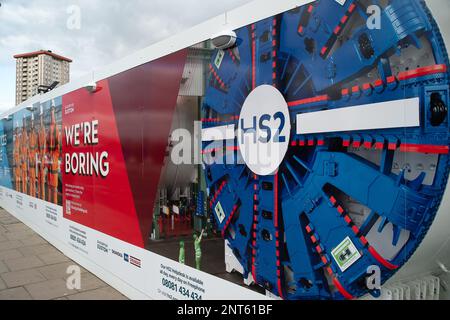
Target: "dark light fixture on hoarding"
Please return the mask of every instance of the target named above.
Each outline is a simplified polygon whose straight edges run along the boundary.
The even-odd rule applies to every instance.
[[[232,47],[236,44],[237,36],[235,32],[233,31],[224,31],[212,37],[211,40],[212,43],[215,48],[223,50]]]
[[[44,93],[46,93],[52,90],[57,87],[59,83],[58,81],[54,81],[51,85],[48,86],[44,85],[39,85],[37,90],[39,94]]]
[[[84,86],[84,87],[87,91],[91,93],[95,93],[101,90],[102,88],[100,86],[96,85],[98,84],[94,81]]]

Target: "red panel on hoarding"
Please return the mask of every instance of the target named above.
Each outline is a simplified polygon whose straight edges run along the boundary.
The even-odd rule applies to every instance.
[[[187,52],[184,50],[124,72],[105,80],[98,82],[99,91],[91,93],[83,88],[63,96],[63,145],[64,217],[137,246],[144,247],[151,231],[154,204],[178,95]],[[67,169],[66,157],[76,156],[79,165],[81,155],[100,155],[107,151],[108,174],[88,174],[79,171],[74,173]],[[87,131],[92,133],[93,121],[98,121],[98,143],[85,143],[83,133],[79,137],[81,142],[77,145],[67,139],[68,134],[78,123],[81,134],[88,122],[92,128]]]
[[[133,202],[131,191],[128,180],[125,162],[123,157],[114,114],[111,102],[110,92],[107,81],[100,81],[99,85],[103,89],[93,95],[84,89],[80,89],[63,96],[62,120],[63,124],[63,195],[64,217],[76,222],[132,244],[142,247],[143,241]],[[81,172],[81,163],[87,160],[80,161],[81,157],[87,159],[91,155],[95,155],[107,152],[108,156],[103,163],[105,169],[109,166],[109,173],[104,176],[89,171],[88,166]],[[98,121],[97,130],[98,143],[85,143],[84,126],[92,125],[93,121]],[[74,129],[79,127],[79,143],[75,143]],[[73,137],[70,143],[69,137]],[[93,131],[92,127],[89,132]]]
[[[187,54],[187,50],[183,50],[109,78],[113,105],[119,134],[137,214],[139,221],[144,244],[149,237],[153,218],[154,203],[157,191],[169,136]]]

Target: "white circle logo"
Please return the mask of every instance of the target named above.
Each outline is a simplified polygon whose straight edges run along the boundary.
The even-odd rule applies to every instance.
[[[238,131],[238,141],[240,152],[245,163],[250,170],[255,174],[265,176],[275,174],[284,158],[289,145],[291,126],[288,106],[281,92],[274,87],[269,85],[261,85],[254,89],[249,95],[245,101],[242,108],[239,120]]]

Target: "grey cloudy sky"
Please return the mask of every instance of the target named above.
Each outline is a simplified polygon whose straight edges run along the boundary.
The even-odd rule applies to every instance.
[[[251,1],[252,0],[230,0],[222,1],[200,0],[67,0],[60,1],[50,0],[0,0],[0,112],[14,106],[15,102],[15,65],[14,54],[43,49],[48,49],[75,60],[71,65],[71,79],[77,78],[87,73],[92,69],[105,65],[194,25]],[[67,9],[73,5],[79,6],[81,15],[81,29],[72,31],[67,28],[67,21],[70,16]]]

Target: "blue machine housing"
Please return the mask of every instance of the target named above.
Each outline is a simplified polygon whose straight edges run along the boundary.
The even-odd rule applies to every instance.
[[[286,299],[338,299],[359,297],[369,292],[374,295],[380,294],[378,290],[369,290],[366,285],[367,267],[374,265],[381,267],[383,284],[409,259],[419,245],[434,219],[446,187],[449,173],[449,125],[448,116],[449,88],[448,57],[439,31],[424,2],[419,0],[363,1],[347,1],[342,5],[333,0],[320,0],[236,31],[238,38],[238,46],[226,50],[223,60],[218,66],[215,53],[212,58],[203,110],[203,128],[237,123],[242,105],[250,92],[259,85],[269,84],[278,88],[288,102],[292,122],[291,146],[276,175],[270,176],[256,176],[243,163],[235,140],[203,144],[204,166],[209,193],[210,206],[219,228],[243,267],[245,279],[251,273],[255,282],[274,294]],[[296,114],[416,97],[420,99],[421,127],[298,135],[295,131]],[[416,154],[435,159],[433,183],[425,184],[426,170],[413,179],[406,179],[407,168],[393,170],[395,156],[412,157]],[[343,272],[331,252],[348,237],[362,256]],[[380,243],[370,243],[366,236],[374,230],[388,236],[392,246],[398,246],[404,235],[409,235],[393,258],[384,258],[379,252]],[[367,8],[370,4],[381,7],[381,29],[369,29]],[[351,202],[369,211],[362,221],[356,221],[351,212]],[[400,62],[412,56],[427,56],[426,65],[404,65]],[[219,219],[216,209],[219,202],[225,216]],[[367,158],[357,151],[362,148],[374,155]]]

